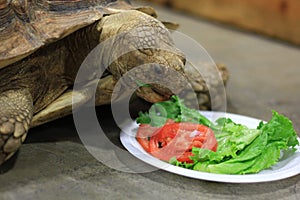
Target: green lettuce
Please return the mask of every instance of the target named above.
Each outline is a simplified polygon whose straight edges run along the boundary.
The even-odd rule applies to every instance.
[[[158,102],[152,105],[148,112],[145,113],[141,112],[139,113],[139,117],[136,118],[137,123],[146,124],[150,124],[153,126],[160,126],[164,125],[167,120],[168,119],[172,119],[177,122],[192,122],[201,124],[205,125],[209,127],[214,127],[214,124],[204,116],[197,111],[197,110],[189,108],[185,106],[183,100],[178,97],[179,96],[173,95],[170,100],[161,102]]]
[[[207,150],[205,152],[201,149],[197,148],[193,149],[194,156],[190,159],[193,159],[195,164],[192,168],[195,170],[216,173],[227,174],[243,174],[256,173],[262,170],[270,167],[278,162],[283,151],[296,151],[295,147],[299,144],[296,133],[290,120],[282,115],[277,114],[274,110],[272,118],[268,123],[260,123],[257,129],[248,129],[240,125],[236,124],[229,120],[224,124],[224,129],[225,133],[216,133],[217,139],[219,143],[218,150],[214,152]],[[240,134],[236,140],[231,138],[236,134]],[[233,134],[226,135],[229,131]],[[247,135],[242,133],[249,133],[249,137]]]

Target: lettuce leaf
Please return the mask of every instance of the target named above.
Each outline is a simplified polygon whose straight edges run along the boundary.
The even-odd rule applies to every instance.
[[[296,133],[290,120],[282,115],[279,115],[277,112],[273,111],[273,115],[271,120],[265,124],[261,122],[256,130],[250,129],[241,125],[233,123],[231,120],[226,120],[224,127],[225,134],[221,132],[221,137],[218,136],[217,139],[220,145],[218,148],[217,152],[207,152],[204,158],[203,150],[199,149],[193,150],[194,156],[190,159],[193,159],[195,164],[193,168],[195,170],[215,173],[230,174],[241,174],[256,173],[262,170],[270,167],[279,161],[280,157],[282,151],[296,151],[295,147],[299,144]],[[232,140],[233,135],[237,135],[236,139]],[[247,131],[250,137],[247,137]],[[226,135],[228,132],[232,133]]]
[[[172,119],[177,122],[192,122],[201,124],[205,125],[209,127],[214,127],[214,124],[208,119],[197,111],[197,110],[189,108],[185,106],[184,101],[177,96],[173,95],[170,100],[161,102],[154,103],[149,110],[150,111],[145,113],[141,112],[139,113],[139,117],[137,117],[137,123],[146,124],[151,124],[151,126],[160,126],[164,125],[167,120],[168,119]]]

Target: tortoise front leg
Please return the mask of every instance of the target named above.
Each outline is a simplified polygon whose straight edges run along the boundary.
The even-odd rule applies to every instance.
[[[32,97],[30,93],[27,89],[20,89],[16,90],[9,90],[0,94],[0,165],[5,161],[9,159],[19,148],[24,141],[26,137],[30,124],[32,118],[33,110],[33,102]]]

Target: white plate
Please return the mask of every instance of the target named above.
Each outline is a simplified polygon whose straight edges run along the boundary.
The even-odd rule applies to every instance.
[[[299,145],[296,152],[291,155],[283,155],[279,162],[268,169],[262,171],[256,174],[236,175],[218,174],[203,172],[196,171],[175,166],[168,163],[162,161],[152,156],[145,151],[140,145],[135,138],[136,132],[138,125],[135,123],[133,123],[128,126],[121,132],[120,137],[122,143],[127,150],[133,155],[139,159],[155,167],[169,172],[188,177],[198,179],[206,180],[211,181],[233,183],[252,183],[274,181],[283,179],[300,174],[300,149]],[[245,125],[250,128],[256,128],[261,120],[253,118],[235,114],[215,112],[209,112],[205,111],[200,113],[202,114],[211,120],[215,121],[214,120],[220,117],[226,117],[231,118],[234,122],[239,123]],[[300,141],[299,137],[298,140]]]

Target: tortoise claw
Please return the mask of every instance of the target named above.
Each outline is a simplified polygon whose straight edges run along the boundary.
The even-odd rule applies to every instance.
[[[0,165],[7,160],[12,157],[19,148],[24,141],[25,140],[32,116],[32,102],[30,94],[25,90],[12,90],[5,92],[0,95],[0,107],[2,108],[0,112]]]
[[[0,156],[0,164],[9,159],[19,148],[24,141],[26,137],[28,129],[28,126],[26,120],[24,122],[20,121],[17,121],[17,120],[13,118],[7,119],[6,117],[2,117],[1,119],[0,128],[0,149],[1,147]],[[23,120],[19,117],[21,116],[17,116],[18,120]]]

